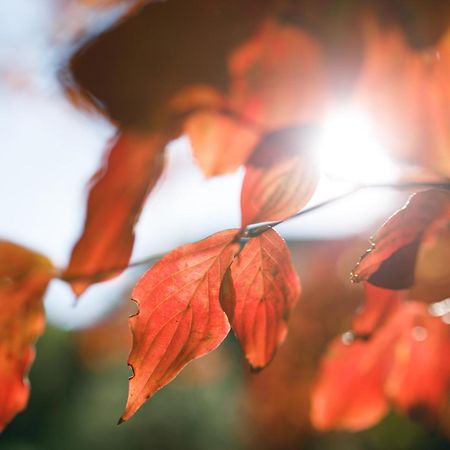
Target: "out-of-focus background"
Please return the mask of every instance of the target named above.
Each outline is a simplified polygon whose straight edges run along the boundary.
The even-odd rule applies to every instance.
[[[376,428],[358,433],[317,433],[309,423],[309,391],[316,373],[318,361],[328,341],[348,327],[351,314],[361,301],[361,290],[348,283],[348,272],[366,246],[367,238],[408,196],[386,190],[367,190],[278,228],[290,243],[305,290],[292,318],[289,337],[271,366],[258,375],[250,374],[233,337],[212,354],[191,364],[176,381],[156,395],[129,423],[115,427],[126,399],[128,370],[126,363],[130,340],[126,319],[132,308],[128,301],[130,288],[145,267],[133,269],[115,280],[92,287],[76,306],[68,286],[54,280],[45,299],[49,327],[37,346],[37,358],[30,373],[32,392],[28,409],[19,415],[0,436],[0,449],[15,450],[94,449],[292,449],[449,449],[444,429],[427,429],[393,412]],[[107,140],[116,133],[113,126],[101,117],[80,112],[66,99],[57,76],[74,47],[114,22],[130,5],[118,4],[97,7],[76,0],[1,0],[0,13],[0,236],[37,250],[49,256],[58,266],[64,266],[83,225],[87,182],[100,163]],[[239,190],[243,172],[206,180],[194,163],[186,139],[179,139],[170,146],[167,170],[146,205],[138,226],[133,261],[162,252],[239,223]],[[323,125],[323,134],[318,145],[328,166],[311,205],[349,190],[356,181],[394,181],[397,173],[396,166],[365,128],[367,124],[350,111],[333,112]],[[339,142],[345,151],[337,161],[331,152]],[[370,162],[360,151],[362,144],[370,150]]]

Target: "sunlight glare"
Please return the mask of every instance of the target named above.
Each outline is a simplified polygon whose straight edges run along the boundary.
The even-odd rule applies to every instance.
[[[332,179],[357,183],[370,183],[395,181],[398,173],[397,167],[389,157],[386,151],[377,140],[369,117],[359,110],[349,108],[332,111],[326,115],[317,143],[321,168],[322,172]]]

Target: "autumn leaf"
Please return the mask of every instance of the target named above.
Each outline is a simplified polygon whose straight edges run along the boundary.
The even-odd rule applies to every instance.
[[[138,305],[138,313],[130,318],[130,324],[133,335],[133,346],[129,359],[134,375],[130,378],[128,399],[125,411],[120,421],[128,420],[146,400],[175,377],[187,363],[215,349],[227,335],[230,327],[228,320],[220,305],[219,298],[220,287],[223,277],[233,258],[239,249],[239,245],[235,240],[238,230],[227,230],[215,234],[199,242],[182,246],[165,256],[142,277],[132,292],[132,298]]]
[[[425,49],[412,49],[403,32],[395,27],[382,27],[373,20],[364,23],[364,43],[363,60],[359,78],[355,88],[355,101],[372,116],[376,134],[387,149],[402,160],[429,168],[447,177],[450,175],[450,129],[448,125],[450,92],[449,74],[450,70],[450,28],[437,43]]]
[[[250,240],[231,264],[230,271],[224,280],[221,292],[221,302],[233,329],[249,362],[253,369],[262,369],[271,361],[277,348],[285,339],[287,332],[287,323],[290,313],[300,294],[301,289],[299,279],[293,266],[289,250],[285,242],[277,232],[271,229],[261,235]]]
[[[246,171],[241,192],[242,227],[255,223],[269,221],[282,220],[299,211],[309,200],[314,192],[317,182],[318,174],[314,156],[308,147],[311,143],[311,130],[307,128],[292,128],[278,131],[267,135],[251,156],[246,165]]]
[[[190,140],[195,159],[206,176],[213,176],[235,171],[240,166],[245,163],[258,142],[261,134],[253,127],[242,124],[237,120],[222,113],[210,111],[211,112],[199,112],[191,115],[186,121],[184,127],[186,133]]]
[[[31,364],[34,358],[34,343],[44,330],[45,320],[42,299],[48,284],[53,275],[53,266],[47,258],[7,241],[0,241],[0,432],[14,416],[25,408],[28,401],[30,387],[26,377]]]
[[[318,429],[322,430],[334,428],[343,428],[355,431],[371,426],[382,418],[388,410],[388,403],[383,388],[383,383],[392,362],[392,354],[388,352],[392,340],[386,339],[390,336],[375,337],[370,343],[358,340],[346,345],[339,336],[329,347],[326,356],[322,359],[318,378],[311,395],[311,419],[314,426]]]
[[[309,122],[317,118],[326,97],[326,80],[322,50],[312,36],[295,26],[279,23],[273,19],[263,21],[257,33],[233,52],[229,59],[229,69],[231,81],[230,94],[230,102],[234,110],[239,111],[246,119],[270,129],[290,127],[294,124]]]
[[[73,248],[69,264],[64,274],[64,278],[69,281],[75,294],[79,296],[93,283],[111,278],[120,274],[129,262],[134,241],[134,228],[146,199],[161,175],[164,159],[163,150],[168,139],[160,134],[142,134],[128,130],[119,135],[113,142],[103,166],[95,175],[91,181],[86,216],[83,233]]]
[[[450,328],[438,317],[430,316],[426,305],[420,302],[403,301],[402,292],[398,291],[392,294],[400,296],[399,301],[395,307],[385,311],[384,319],[369,338],[350,340],[338,338],[332,343],[321,365],[319,376],[312,394],[312,406],[311,415],[314,425],[320,429],[343,428],[355,431],[374,425],[384,416],[391,404],[405,412],[424,419],[431,419],[437,415],[443,403],[450,381],[450,364],[443,355],[448,354],[450,343]]]
[[[441,223],[436,222],[428,232],[429,238],[423,241],[417,255],[414,276],[414,284],[409,292],[410,299],[421,299],[427,302],[436,302],[450,297],[450,234],[449,221]]]
[[[439,317],[434,317],[429,314],[427,305],[419,302],[409,302],[404,304],[400,313],[403,317],[397,316],[395,320],[406,322],[392,350],[395,354],[395,363],[385,384],[386,395],[396,407],[418,419],[429,420],[435,418],[444,402],[450,385],[450,361],[445,356],[450,352],[450,327]]]
[[[385,323],[387,317],[389,317],[396,309],[400,307],[402,301],[408,297],[404,291],[395,291],[378,287],[366,282],[364,284],[364,303],[360,309],[355,312],[352,323],[352,331],[358,338],[365,339],[369,339],[376,330]]]
[[[357,282],[366,280],[377,286],[390,289],[405,289],[413,286],[417,254],[422,245],[426,244],[442,227],[447,227],[450,220],[450,192],[442,190],[430,190],[417,193],[410,197],[406,205],[391,217],[377,232],[371,239],[372,245],[359,262],[352,273],[352,279]]]

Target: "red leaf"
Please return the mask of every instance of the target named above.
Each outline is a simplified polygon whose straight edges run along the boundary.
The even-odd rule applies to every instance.
[[[279,131],[267,135],[251,156],[246,166],[246,172],[243,182],[241,194],[242,227],[255,223],[279,220],[283,219],[299,211],[309,200],[314,192],[318,177],[317,168],[312,153],[305,147],[309,144],[310,130],[293,128]]]
[[[262,369],[270,362],[274,355],[278,346],[284,341],[287,333],[287,323],[290,313],[300,294],[301,289],[299,279],[292,263],[289,251],[284,241],[275,230],[270,229],[263,234],[250,240],[231,265],[229,274],[224,280],[221,295],[221,301],[230,321],[232,327],[252,368],[257,369]]]
[[[133,290],[132,297],[139,307],[139,312],[129,320],[133,335],[133,346],[129,359],[134,375],[130,380],[128,401],[121,421],[129,419],[146,400],[162,387],[168,383],[192,360],[206,354],[216,348],[228,334],[229,322],[219,303],[219,290],[224,275],[239,247],[235,240],[238,230],[228,230],[213,235],[199,242],[182,246],[165,256],[143,276]]]
[[[115,277],[128,265],[134,241],[134,227],[146,198],[160,177],[163,167],[163,149],[168,139],[160,134],[141,134],[127,130],[114,141],[103,166],[92,179],[87,208],[87,214],[83,232],[73,249],[69,265],[64,274],[65,279],[69,281],[75,294],[79,296],[93,283]]]
[[[445,356],[450,348],[450,328],[439,318],[430,316],[424,303],[402,301],[387,312],[384,321],[375,329],[371,338],[367,341],[357,340],[345,343],[340,338],[335,340],[330,347],[327,357],[322,361],[320,374],[312,396],[312,418],[314,425],[321,429],[336,428],[361,429],[374,425],[387,411],[389,402],[411,414],[426,416],[435,416],[442,405],[450,382],[450,363]],[[403,293],[396,293],[401,297]]]
[[[384,380],[391,363],[392,353],[386,352],[391,344],[389,340],[377,338],[369,342],[355,341],[348,345],[343,342],[341,338],[337,338],[328,349],[326,357],[322,360],[318,379],[312,392],[311,403],[311,420],[315,427],[323,430],[333,428],[343,428],[356,431],[371,426],[383,417],[388,409],[388,404],[383,387]]]
[[[233,108],[238,111],[247,119],[270,129],[287,127],[294,124],[308,122],[317,117],[326,98],[326,79],[322,52],[318,43],[309,35],[295,26],[283,25],[269,19],[264,22],[258,32],[231,55],[229,63],[231,81],[230,100]]]
[[[352,273],[353,281],[367,280],[374,285],[390,289],[405,289],[411,287],[414,283],[414,275],[417,253],[421,243],[431,239],[433,234],[441,227],[450,220],[450,191],[430,190],[417,193],[411,196],[407,204],[390,218],[371,239],[372,246],[361,259]]]
[[[445,400],[450,382],[450,360],[446,357],[450,351],[450,327],[439,318],[430,316],[427,310],[427,305],[416,302],[409,302],[404,304],[396,319],[404,322],[395,345],[392,350],[396,356],[394,365],[385,384],[386,394],[397,407],[419,418],[434,417]]]
[[[450,173],[450,133],[448,125],[450,92],[449,76],[450,66],[450,31],[433,48],[417,50],[412,49],[401,31],[393,27],[378,26],[373,22],[366,22],[364,26],[365,40],[364,58],[359,81],[356,90],[356,98],[362,103],[361,108],[372,114],[377,134],[388,149],[393,150],[396,156],[404,160],[427,167],[448,177]]]
[[[49,281],[53,275],[53,268],[51,264],[45,257],[6,241],[0,241],[0,432],[16,414],[24,409],[28,401],[30,387],[26,378],[30,366],[34,358],[34,343],[39,335],[43,332],[45,321],[42,299]]]
[[[414,300],[422,300],[428,302],[434,302],[443,300],[450,297],[450,220],[440,224],[436,223],[428,232],[429,238],[422,243],[417,256],[414,275],[415,280],[414,284],[409,293],[409,297]]]
[[[196,113],[190,116],[185,123],[185,130],[191,141],[194,156],[197,162],[206,176],[213,176],[235,171],[238,167],[246,162],[250,154],[258,142],[261,134],[253,128],[240,124],[236,120],[222,114],[210,111]]]
[[[363,307],[357,312],[353,318],[352,327],[352,331],[359,337],[367,339],[381,326],[385,323],[386,319],[401,305],[401,301],[406,297],[406,293],[380,288],[369,283],[364,283],[365,299]]]

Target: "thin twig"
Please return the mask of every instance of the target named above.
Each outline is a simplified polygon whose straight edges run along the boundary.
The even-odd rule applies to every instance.
[[[426,188],[445,189],[450,190],[450,183],[430,182],[408,182],[406,183],[384,183],[365,185],[367,184],[362,184],[358,185],[351,190],[344,193],[302,210],[282,220],[249,225],[244,231],[243,235],[246,237],[255,237],[278,225],[309,213],[353,195],[363,190],[372,189],[384,189],[407,190]]]
[[[310,213],[334,203],[351,196],[363,190],[372,189],[382,189],[409,190],[425,188],[444,189],[450,190],[450,182],[446,183],[434,182],[407,182],[405,183],[383,183],[367,185],[362,184],[355,187],[351,190],[339,195],[302,210],[282,220],[249,225],[240,233],[240,237],[245,238],[252,238],[258,236],[280,224]],[[161,258],[165,254],[158,254],[143,259],[132,262],[124,267],[107,269],[95,273],[66,276],[63,271],[59,271],[57,278],[69,282],[81,280],[88,280],[99,281],[116,273],[119,273],[127,269],[144,265],[151,266]]]

